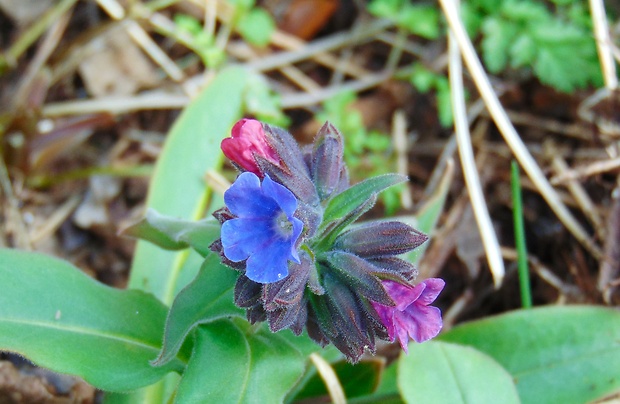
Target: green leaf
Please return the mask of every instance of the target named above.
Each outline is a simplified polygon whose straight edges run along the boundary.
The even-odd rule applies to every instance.
[[[399,10],[401,9],[403,4],[403,0],[372,0],[367,7],[369,12],[375,16],[378,17],[395,19],[398,15]]]
[[[0,282],[2,289],[0,296],[0,349],[19,353],[39,365],[57,372],[78,375],[99,389],[115,391],[128,391],[156,382],[171,371],[182,372],[185,363],[175,358],[165,367],[155,368],[148,363],[156,354],[161,344],[161,335],[167,308],[152,296],[141,291],[113,289],[99,283],[68,263],[42,254],[5,249],[0,251]]]
[[[370,397],[374,397],[382,399],[376,402],[387,403],[402,403],[403,401],[398,390],[397,378],[398,362],[396,361],[386,367],[382,375],[378,388]]]
[[[362,360],[354,365],[342,360],[332,364],[331,365],[337,376],[345,393],[346,399],[369,395],[375,391],[380,383],[385,365],[385,359],[381,357],[373,357]],[[314,397],[327,396],[328,392],[326,388],[323,380],[318,373],[314,374],[295,398],[297,400]]]
[[[453,123],[453,112],[452,107],[451,92],[449,83],[447,77],[440,77],[437,81],[437,88],[436,101],[440,124],[445,128],[451,127]]]
[[[471,2],[462,2],[461,5],[461,18],[465,27],[468,36],[473,38],[477,35],[484,20],[483,16],[480,13],[472,4]]]
[[[266,10],[259,7],[256,7],[243,14],[238,22],[237,29],[244,39],[254,45],[261,47],[268,45],[270,41],[271,36],[275,29],[275,23],[272,17]]]
[[[495,17],[490,17],[484,20],[482,27],[483,35],[482,44],[483,58],[488,69],[493,73],[498,73],[506,67],[508,60],[508,52],[514,38],[518,32],[518,28],[514,23]]]
[[[205,256],[210,253],[209,246],[219,237],[220,231],[220,224],[213,218],[208,218],[198,221],[194,221],[180,220],[162,215],[153,209],[148,209],[145,218],[124,230],[121,234],[149,241],[164,249],[171,250],[180,250],[191,246],[203,256]]]
[[[519,398],[514,384],[511,375],[490,357],[472,348],[441,342],[432,341],[421,344],[409,344],[409,354],[401,354],[398,371],[398,383],[403,399],[409,403],[453,403],[490,404],[501,403],[505,404],[519,403]],[[550,402],[541,399],[539,402]]]
[[[187,367],[177,393],[176,403],[275,403],[283,401],[287,393],[298,381],[304,373],[306,358],[284,338],[267,330],[264,325],[259,328],[248,325],[246,321],[220,320],[219,321],[198,327],[196,334],[195,351]]]
[[[590,34],[570,24],[557,20],[538,25],[530,31],[539,51],[533,66],[536,74],[542,83],[548,84],[561,91],[570,92],[577,88],[582,88],[590,83],[600,84],[602,80],[594,41]]]
[[[441,340],[472,346],[494,358],[512,374],[523,403],[586,403],[620,391],[620,379],[617,365],[620,361],[620,313],[612,309],[590,306],[551,306],[513,312],[461,325],[440,336]]]
[[[511,67],[517,68],[530,65],[535,59],[537,51],[536,45],[530,36],[525,34],[521,34],[516,37],[509,50],[511,61]]]
[[[198,220],[202,218],[212,197],[212,191],[205,186],[204,175],[210,170],[218,170],[222,165],[223,157],[219,146],[223,138],[229,135],[231,128],[242,113],[243,97],[247,84],[248,71],[240,67],[231,67],[221,71],[183,111],[170,131],[168,135],[151,181],[146,205],[163,214],[186,220]],[[129,287],[150,292],[167,304],[171,304],[176,293],[191,280],[198,267],[190,265],[198,255],[189,250],[178,252],[165,251],[156,246],[144,241],[138,241],[130,276]],[[156,404],[166,402],[171,382],[166,381],[166,385],[159,384],[131,394],[134,400]],[[150,359],[156,357],[156,352]]]
[[[472,6],[476,7],[481,9],[482,13],[489,15],[496,14],[500,9],[504,2],[505,1],[491,0],[471,0]]]
[[[407,4],[397,15],[397,21],[398,25],[408,30],[413,34],[418,35],[427,39],[436,39],[439,35],[439,12],[436,7],[428,5],[415,5]]]
[[[244,317],[244,312],[235,306],[233,300],[233,293],[235,282],[239,273],[221,264],[219,256],[212,252],[206,258],[196,278],[179,293],[173,303],[166,321],[164,340],[161,352],[153,364],[157,366],[162,366],[173,360],[187,336],[197,325],[217,320],[223,317],[234,316]]]
[[[370,178],[356,184],[332,198],[329,202],[326,208],[323,219],[323,223],[328,223],[339,219],[345,216],[351,212],[359,208],[371,198],[386,189],[394,185],[408,181],[407,177],[399,174],[386,174],[379,176]]]
[[[520,0],[516,1],[503,1],[501,7],[501,14],[508,20],[517,22],[530,24],[535,23],[546,23],[551,17],[551,16],[544,3],[535,1],[525,1]]]
[[[411,83],[418,91],[422,93],[426,93],[435,87],[436,81],[438,76],[437,74],[420,63],[414,63],[410,78]]]
[[[246,69],[235,67],[220,72],[193,102],[189,104],[172,127],[157,163],[150,187],[146,206],[163,214],[186,220],[199,220],[203,215],[211,192],[206,187],[203,179],[206,172],[220,168],[223,160],[219,145],[241,114],[242,103],[248,75]],[[133,262],[129,284],[129,288],[136,288],[151,292],[165,303],[170,304],[178,287],[177,282],[183,263],[189,255],[187,251],[173,253],[141,240],[137,246]]]
[[[238,10],[243,11],[247,10],[251,8],[255,5],[256,1],[254,0],[227,0],[227,2],[237,7]]]

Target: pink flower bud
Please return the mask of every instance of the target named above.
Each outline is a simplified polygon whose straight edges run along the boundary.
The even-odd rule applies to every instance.
[[[261,122],[251,119],[242,119],[235,124],[231,131],[231,137],[223,140],[221,144],[221,148],[225,156],[230,160],[245,170],[253,173],[261,177],[264,176],[259,167],[256,160],[257,155],[275,164],[279,164],[280,160],[277,154],[268,143]]]

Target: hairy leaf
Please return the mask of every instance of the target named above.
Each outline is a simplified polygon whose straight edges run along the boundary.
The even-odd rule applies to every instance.
[[[620,314],[616,310],[591,306],[551,306],[513,312],[461,325],[440,336],[441,340],[472,346],[494,358],[512,374],[523,403],[580,403],[589,402],[620,391],[620,379],[617,365],[620,361]]]
[[[402,352],[398,367],[398,385],[403,398],[408,403],[433,402],[470,404],[519,403],[519,398],[511,376],[505,369],[492,358],[472,348],[441,342],[430,341],[422,344],[410,343],[408,356]]]
[[[0,282],[2,289],[0,296],[0,349],[19,353],[39,365],[61,373],[67,373],[79,376],[99,389],[114,391],[129,391],[156,382],[171,371],[181,372],[186,364],[181,360],[173,357],[166,367],[154,368],[149,363],[159,349],[166,312],[166,307],[150,294],[133,290],[118,290],[102,285],[68,263],[42,254],[0,249]]]
[[[278,334],[273,334],[264,327],[258,328],[248,325],[247,322],[223,319],[216,322],[200,326],[197,330],[194,355],[192,356],[178,390],[176,402],[181,403],[193,402],[234,403],[273,403],[282,402],[288,391],[292,389],[304,373],[306,357],[283,337]]]

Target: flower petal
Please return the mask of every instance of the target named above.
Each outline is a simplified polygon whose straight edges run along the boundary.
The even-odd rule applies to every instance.
[[[413,305],[407,311],[397,313],[398,322],[402,324],[402,328],[407,330],[407,332],[412,339],[419,343],[426,341],[438,335],[442,327],[442,323],[441,312],[439,308],[431,306]]]
[[[231,138],[224,139],[221,143],[221,148],[227,158],[249,172],[263,176],[256,160],[257,156],[261,156],[274,164],[278,164],[280,159],[276,153],[268,143],[266,139],[262,124],[258,121],[251,119],[242,119],[235,124],[231,131]]]
[[[222,226],[221,231],[221,237],[224,254],[228,259],[234,262],[238,262],[246,259],[255,252],[265,248],[265,244],[269,243],[270,236],[265,229],[270,227],[270,219],[237,219],[227,220]]]
[[[224,200],[231,213],[240,218],[256,218],[269,216],[273,216],[278,209],[278,205],[274,199],[262,193],[260,179],[254,174],[250,172],[246,172],[241,174],[231,186],[224,194]]]
[[[301,263],[296,246],[297,239],[299,238],[303,229],[303,222],[293,216],[290,220],[291,220],[293,226],[293,230],[291,235],[290,242],[291,249],[289,259],[299,264]]]
[[[389,280],[384,280],[383,285],[389,295],[396,304],[396,310],[401,311],[405,310],[406,308],[417,300],[423,292],[425,288],[425,284],[419,284],[414,287]]]
[[[287,216],[290,221],[297,208],[297,200],[292,192],[285,187],[278,183],[273,181],[267,174],[262,183],[262,191],[265,196],[267,196],[276,202],[279,207]]]
[[[379,316],[382,322],[386,328],[388,332],[389,339],[392,343],[394,340],[396,331],[394,322],[393,318],[394,314],[394,307],[385,306],[371,301],[373,307]]]
[[[396,313],[394,316],[395,329],[397,334],[397,338],[400,344],[402,349],[408,354],[409,332],[407,325],[409,324],[404,323],[398,315],[400,313]]]
[[[423,281],[418,285],[423,284],[426,286],[417,301],[418,303],[426,306],[434,302],[439,294],[443,289],[445,285],[445,280],[438,278],[430,278]]]
[[[288,275],[288,259],[290,252],[290,244],[286,242],[282,242],[272,240],[253,253],[248,259],[246,265],[246,276],[253,281],[260,283],[270,283],[278,281],[284,278]]]

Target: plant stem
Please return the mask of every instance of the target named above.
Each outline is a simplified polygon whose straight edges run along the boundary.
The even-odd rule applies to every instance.
[[[527,260],[527,252],[525,240],[525,236],[523,215],[522,198],[518,163],[514,160],[511,161],[511,184],[513,203],[513,209],[514,227],[518,269],[522,307],[527,309],[532,307],[532,302],[528,263]]]

